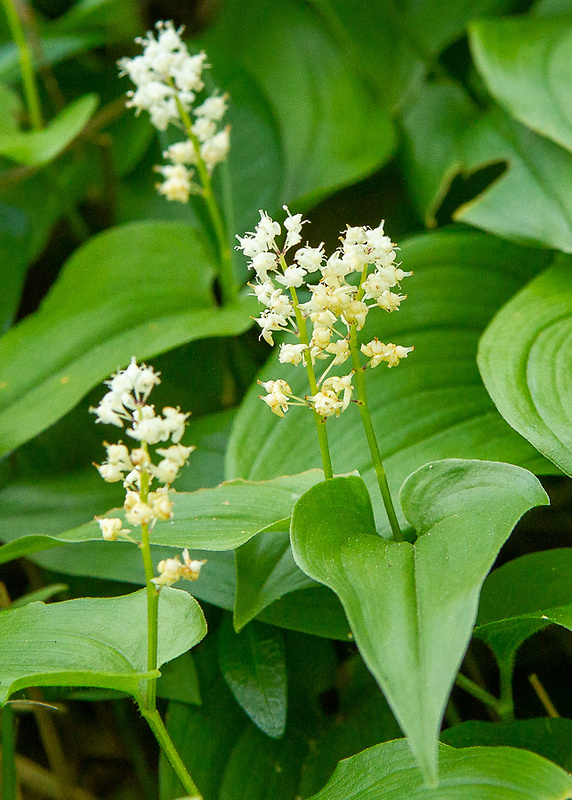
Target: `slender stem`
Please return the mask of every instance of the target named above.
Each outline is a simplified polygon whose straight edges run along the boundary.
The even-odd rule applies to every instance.
[[[464,675],[459,673],[456,679],[456,684],[474,697],[493,710],[499,717],[503,717],[505,710],[503,703],[500,699],[496,697]]]
[[[2,0],[12,37],[18,49],[23,88],[29,115],[32,126],[36,131],[43,128],[43,121],[37,83],[30,52],[20,18],[14,0]]]
[[[213,191],[211,176],[203,159],[200,152],[200,142],[192,129],[192,122],[189,115],[183,106],[177,94],[175,98],[185,132],[189,139],[193,143],[197,158],[197,170],[201,181],[204,199],[214,228],[218,246],[220,262],[219,278],[223,301],[230,304],[237,298],[237,287],[234,277],[232,266],[232,257],[227,235],[222,217]]]
[[[316,395],[319,390],[312,361],[312,358],[309,347],[309,339],[307,330],[306,321],[299,307],[299,303],[295,287],[290,287],[291,296],[299,332],[299,336],[300,342],[307,346],[303,354],[304,362],[306,367],[311,394]],[[320,450],[325,478],[327,480],[333,478],[333,472],[326,427],[326,421],[313,408],[313,413],[317,431]],[[286,266],[282,256],[283,266]]]
[[[167,758],[180,782],[188,794],[188,800],[203,800],[202,796],[196,786],[178,752],[157,710],[145,708],[141,707],[141,713],[148,723],[160,746],[163,752]]]
[[[534,690],[545,709],[549,717],[554,718],[559,718],[560,716],[557,710],[551,700],[548,694],[535,673],[529,675],[529,681]]]
[[[402,541],[403,537],[396,514],[380,452],[368,407],[365,376],[364,370],[360,362],[356,324],[350,325],[350,347],[355,374],[356,386],[359,401],[358,406],[362,422],[369,447],[371,456],[379,487],[392,532],[394,541]]]
[[[2,800],[17,800],[17,777],[15,757],[15,742],[14,719],[13,711],[9,703],[2,708],[1,717],[2,759],[1,763],[2,783]]]
[[[146,581],[147,603],[147,637],[148,641],[147,656],[147,667],[149,672],[157,670],[158,632],[158,610],[159,594],[152,580],[154,576],[154,569],[151,554],[149,524],[141,524],[141,542],[140,547],[143,559]],[[146,700],[148,708],[152,711],[156,706],[156,677],[148,680],[146,690]],[[141,469],[141,477],[140,496],[142,502],[146,503],[148,499],[149,487],[149,472],[145,469]],[[146,445],[142,443],[145,449]]]

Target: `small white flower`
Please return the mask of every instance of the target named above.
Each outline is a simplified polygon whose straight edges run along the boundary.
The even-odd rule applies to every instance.
[[[117,518],[103,518],[101,519],[95,518],[100,527],[103,539],[107,541],[116,541],[119,535],[123,533],[130,533],[129,529],[123,529],[123,523],[121,519]]]
[[[289,363],[297,365],[302,361],[304,352],[309,348],[304,344],[296,344],[284,343],[280,345],[279,358],[280,363]]]
[[[154,517],[154,513],[152,508],[148,503],[138,500],[133,505],[126,509],[125,515],[129,524],[136,526],[147,525],[153,521]]]
[[[228,154],[230,147],[230,129],[228,126],[204,142],[201,148],[201,155],[209,171],[212,171],[217,164],[225,160]]]
[[[178,467],[184,466],[187,462],[190,455],[196,448],[192,446],[187,447],[180,444],[174,444],[167,448],[157,448],[156,453],[166,459],[171,461]]]
[[[277,275],[275,280],[287,288],[293,287],[298,288],[304,283],[304,279],[307,273],[305,269],[299,266],[288,266],[282,275]]]
[[[170,437],[173,443],[177,444],[183,436],[187,420],[190,414],[181,412],[179,408],[165,407],[162,412],[163,413],[165,429],[167,432],[167,436],[162,440],[165,441]]]
[[[322,417],[328,417],[339,414],[342,407],[342,401],[339,400],[334,392],[330,391],[320,391],[314,396],[308,398],[312,403],[316,412]]]
[[[201,105],[195,108],[195,115],[198,117],[202,116],[214,121],[220,121],[224,115],[227,109],[227,97],[213,95],[205,100]]]
[[[292,394],[291,389],[287,382],[279,379],[275,381],[259,382],[267,392],[267,396],[259,396],[270,408],[274,414],[282,418],[288,409],[289,398]]]
[[[157,171],[161,173],[165,179],[163,183],[157,184],[157,189],[159,193],[166,197],[167,200],[185,203],[188,201],[191,190],[191,181],[192,173],[181,163],[171,165],[167,165],[157,168]]]

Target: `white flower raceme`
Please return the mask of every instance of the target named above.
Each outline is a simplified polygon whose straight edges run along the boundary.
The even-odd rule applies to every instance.
[[[341,237],[341,246],[327,258],[322,244],[314,248],[306,243],[294,250],[289,264],[286,257],[302,240],[302,228],[305,223],[300,214],[294,215],[284,206],[287,215],[283,224],[285,235],[281,244],[282,227],[263,210],[255,230],[238,239],[238,247],[250,260],[249,264],[257,279],[250,285],[256,297],[266,308],[256,320],[261,329],[261,337],[273,346],[273,333],[292,333],[301,340],[299,344],[281,343],[279,362],[297,365],[305,361],[309,370],[319,360],[330,361],[317,382],[319,391],[303,400],[294,396],[285,381],[269,381],[262,384],[268,392],[261,398],[277,416],[283,416],[291,404],[306,404],[322,417],[337,416],[350,405],[353,390],[352,375],[326,377],[332,368],[351,359],[350,336],[363,329],[371,308],[379,308],[391,313],[399,309],[406,296],[391,290],[413,273],[403,271],[396,261],[396,246],[385,233],[383,220],[377,228],[357,226],[348,227]],[[385,345],[374,339],[360,349],[370,360],[366,366],[374,367],[383,361],[394,367],[414,349],[393,344]],[[310,298],[300,304],[296,292],[299,288],[310,292]],[[305,325],[297,325],[302,315]],[[290,298],[283,293],[282,287],[290,293]],[[301,326],[308,338],[303,340]],[[317,277],[307,279],[314,272]]]
[[[143,110],[149,112],[151,123],[160,131],[165,131],[172,124],[185,128],[190,139],[171,145],[162,155],[173,163],[156,169],[164,176],[164,182],[158,185],[158,191],[169,200],[187,203],[190,193],[201,193],[201,186],[192,182],[193,172],[184,165],[197,165],[201,160],[209,173],[227,157],[230,145],[230,127],[218,128],[227,108],[227,97],[216,92],[196,103],[197,95],[204,90],[203,70],[209,66],[204,52],[192,55],[181,38],[184,28],[175,29],[172,21],[156,23],[156,35],[149,31],[146,37],[135,39],[143,48],[143,53],[133,58],[119,59],[120,75],[127,75],[137,88],[128,92],[127,106],[135,108],[138,115]]]

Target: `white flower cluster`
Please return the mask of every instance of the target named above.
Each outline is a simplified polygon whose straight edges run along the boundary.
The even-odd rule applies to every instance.
[[[152,124],[162,132],[172,123],[185,128],[190,121],[192,138],[173,144],[162,155],[172,163],[156,168],[165,180],[157,188],[168,200],[187,202],[190,193],[200,193],[201,188],[192,181],[194,167],[201,159],[209,173],[227,156],[230,144],[230,127],[220,130],[218,126],[227,109],[226,97],[215,93],[194,107],[197,96],[204,88],[202,73],[208,66],[205,52],[191,56],[181,37],[183,28],[176,29],[170,21],[156,23],[157,39],[151,31],[143,38],[135,39],[144,49],[142,54],[133,58],[123,58],[118,62],[122,75],[128,75],[137,88],[128,92],[127,106],[135,108],[137,113],[148,111]]]
[[[301,314],[311,332],[307,342],[280,344],[279,359],[281,363],[299,364],[306,360],[331,359],[319,381],[319,392],[302,400],[294,395],[285,380],[262,383],[268,394],[262,398],[276,415],[283,416],[290,404],[309,404],[322,417],[338,415],[347,408],[352,398],[352,372],[342,377],[326,377],[332,367],[343,364],[351,357],[350,334],[353,327],[358,331],[363,328],[370,309],[379,308],[389,312],[397,311],[406,296],[392,290],[412,272],[404,272],[396,262],[395,246],[385,233],[383,220],[377,228],[361,227],[348,227],[341,237],[341,245],[330,257],[326,257],[323,246],[311,247],[307,244],[297,249],[288,263],[285,257],[287,252],[302,242],[301,228],[305,222],[299,214],[293,216],[284,205],[287,215],[284,225],[286,235],[282,247],[276,241],[282,232],[280,224],[270,218],[266,212],[260,210],[260,220],[254,232],[238,238],[239,247],[250,260],[249,266],[256,273],[256,281],[251,285],[256,296],[266,309],[256,321],[261,328],[261,335],[270,345],[274,344],[273,332],[286,331],[301,335],[296,320],[296,311]],[[366,366],[377,367],[383,360],[390,367],[396,366],[414,348],[382,343],[376,338],[360,347],[369,360]],[[298,305],[296,289],[303,286],[311,292],[310,300]],[[320,273],[319,281],[312,284],[305,283],[309,273]]]
[[[178,556],[160,561],[158,565],[159,576],[153,579],[153,583],[159,588],[163,586],[171,586],[182,578],[192,581],[196,581],[199,577],[202,566],[206,563],[206,560],[195,560],[191,559],[188,549],[184,549],[182,554],[183,558],[183,562],[181,562]]]
[[[151,531],[157,521],[167,521],[173,518],[173,504],[169,496],[169,488],[195,448],[180,444],[189,414],[172,407],[164,407],[162,416],[155,414],[154,406],[146,403],[153,388],[160,383],[160,375],[150,366],[137,364],[134,357],[127,368],[119,371],[105,384],[110,388],[97,407],[89,410],[97,415],[97,422],[109,423],[121,427],[129,423],[127,434],[138,441],[138,446],[130,450],[124,443],[104,444],[107,454],[106,462],[95,466],[106,483],[122,481],[126,492],[124,507],[126,523],[135,526],[148,526]],[[114,541],[120,538],[135,541],[130,535],[131,530],[123,527],[123,520],[119,518],[96,518],[104,540]],[[148,447],[170,439],[172,443],[166,447],[157,447],[153,453],[160,458],[154,463]],[[200,570],[195,568],[197,562],[192,562],[195,566],[192,571],[182,572],[180,576],[195,580]],[[149,490],[155,480],[161,485],[153,491]],[[175,581],[158,580],[157,587]]]

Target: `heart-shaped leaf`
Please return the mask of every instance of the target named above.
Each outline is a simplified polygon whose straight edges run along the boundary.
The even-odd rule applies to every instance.
[[[528,15],[506,19],[490,19],[475,21],[470,27],[471,49],[478,69],[492,94],[513,116],[537,132],[572,150],[572,16],[569,14],[543,17]]]
[[[237,334],[250,327],[249,311],[252,298],[242,297],[236,305],[220,308],[215,305],[211,290],[214,274],[212,259],[202,233],[182,223],[143,222],[118,227],[93,237],[72,255],[39,310],[12,328],[0,341],[0,455],[14,449],[60,418],[75,405],[88,390],[135,356],[146,358],[194,339]]]
[[[9,132],[0,131],[0,155],[17,162],[31,166],[40,166],[51,161],[64,150],[83,129],[93,114],[98,102],[97,95],[89,94],[80,98],[69,105],[42,130]]]
[[[509,423],[565,472],[572,476],[572,383],[569,367],[572,350],[572,267],[570,258],[560,257],[553,266],[533,280],[507,304],[500,311],[486,330],[479,345],[478,362],[485,385],[500,412]]]
[[[141,681],[154,675],[147,672],[146,592],[142,590],[126,596],[111,598],[85,598],[50,604],[33,603],[23,608],[0,612],[0,636],[3,644],[0,653],[0,704],[4,704],[12,693],[29,686],[87,686],[118,689],[140,698]],[[198,643],[206,635],[206,624],[200,606],[188,593],[175,589],[162,589],[159,604],[158,666],[172,660]]]
[[[291,532],[294,559],[308,575],[333,589],[341,600],[361,654],[383,690],[409,742],[424,775],[432,781],[437,778],[437,742],[444,708],[471,634],[477,611],[480,586],[516,522],[529,508],[548,502],[545,492],[533,474],[512,465],[489,462],[450,460],[427,464],[409,477],[402,488],[401,501],[406,516],[420,536],[414,544],[384,540],[376,532],[368,492],[361,478],[336,478],[315,486],[300,499],[294,509]]]
[[[441,772],[438,785],[430,787],[425,784],[424,777],[417,768],[405,741],[395,740],[369,749],[340,763],[332,778],[323,790],[312,796],[311,800],[397,800],[449,800],[456,797],[465,800],[558,800],[566,800],[572,791],[572,777],[562,769],[534,753],[505,747],[476,747],[457,750],[441,744],[439,750]]]

